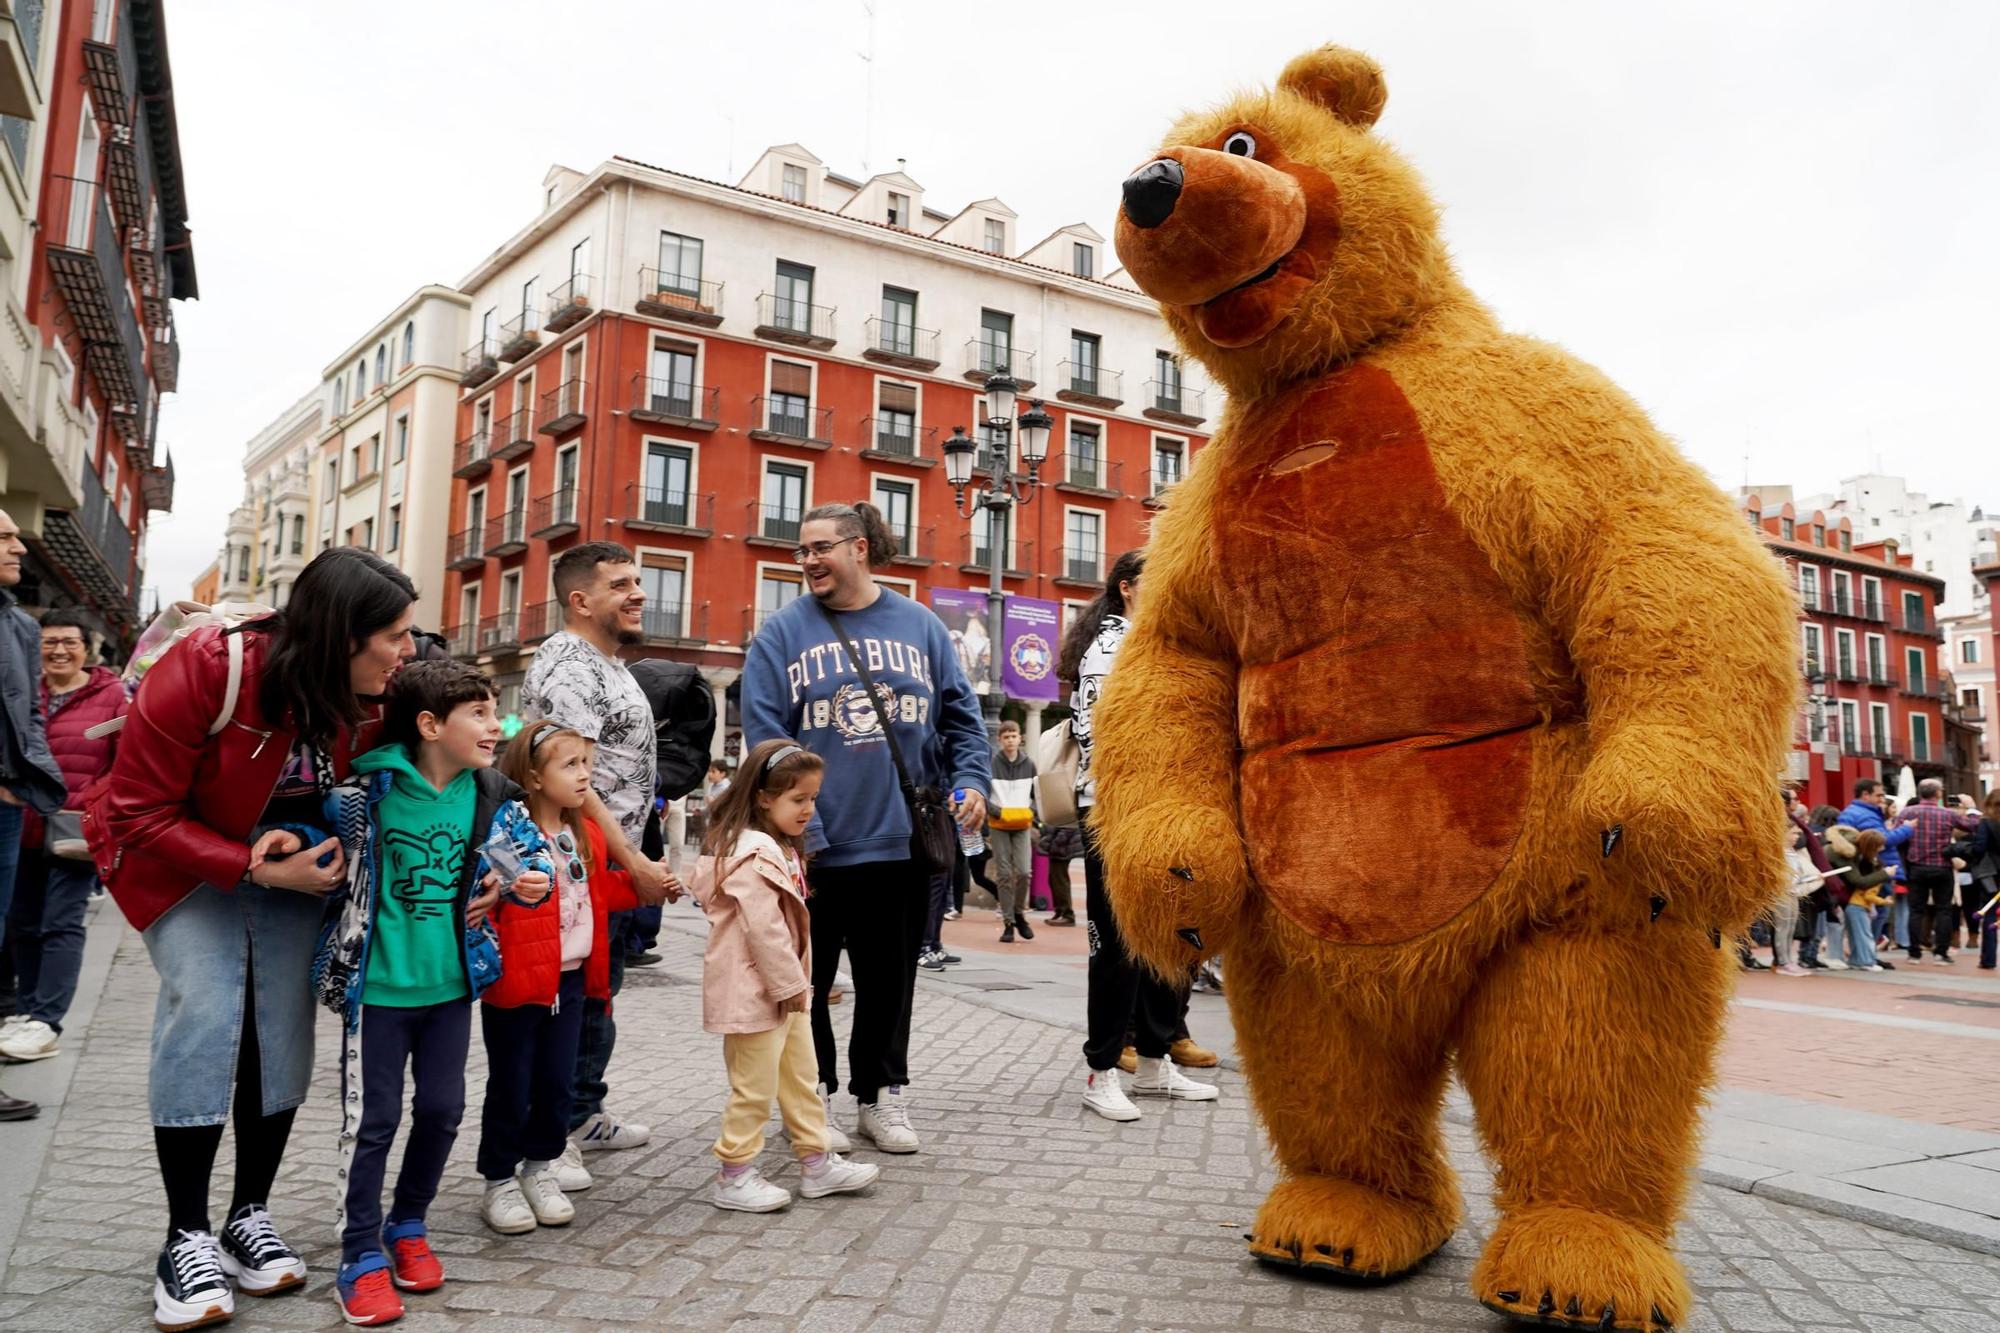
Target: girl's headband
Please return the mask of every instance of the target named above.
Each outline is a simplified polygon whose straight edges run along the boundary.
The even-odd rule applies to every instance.
[[[796,754],[804,753],[803,747],[795,745],[788,745],[773,753],[765,762],[760,773],[759,781],[769,774],[776,764]]]

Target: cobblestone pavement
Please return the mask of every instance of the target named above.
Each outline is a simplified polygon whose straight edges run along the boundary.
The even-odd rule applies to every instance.
[[[838,1331],[1250,1329],[1385,1333],[1504,1327],[1471,1300],[1464,1283],[1488,1224],[1485,1166],[1464,1129],[1450,1130],[1473,1216],[1428,1271],[1390,1288],[1362,1291],[1292,1281],[1246,1262],[1239,1237],[1271,1177],[1237,1077],[1224,1070],[1219,1104],[1152,1107],[1138,1124],[1117,1127],[1080,1110],[1074,1092],[1080,1061],[1075,1033],[983,1008],[930,988],[920,993],[913,1063],[922,1156],[882,1159],[885,1178],[870,1197],[800,1202],[787,1213],[761,1217],[717,1212],[698,1197],[713,1168],[707,1152],[724,1087],[718,1040],[700,1032],[694,941],[666,935],[667,965],[633,974],[619,1006],[621,1038],[611,1077],[617,1109],[656,1128],[648,1148],[595,1159],[601,1183],[580,1197],[574,1226],[510,1240],[487,1234],[477,1220],[473,1109],[431,1224],[452,1280],[439,1292],[410,1299],[409,1333],[637,1327]],[[126,934],[85,1047],[0,1298],[0,1327],[14,1331],[148,1328],[151,1270],[163,1215],[145,1112],[145,1054],[154,982],[140,942]],[[1865,1330],[1869,1333],[1988,1333],[2000,1327],[2000,1261],[1840,1221],[1753,1196],[1702,1186],[1679,1242],[1700,1293],[1693,1331]],[[238,1302],[237,1328],[342,1328],[327,1288],[333,1258],[335,1122],[328,1033],[322,1028],[320,1082],[300,1122],[273,1207],[314,1268],[306,1296]]]

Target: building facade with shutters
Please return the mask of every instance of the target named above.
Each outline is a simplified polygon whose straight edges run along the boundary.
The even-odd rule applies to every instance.
[[[1113,271],[1102,235],[1079,223],[1023,246],[1013,211],[992,198],[949,213],[928,207],[918,181],[900,169],[863,181],[837,175],[796,144],[769,149],[733,187],[618,158],[586,174],[555,168],[545,180],[541,213],[467,276],[468,334],[461,360],[444,622],[455,651],[488,667],[510,692],[539,642],[561,626],[549,579],[553,558],[578,541],[614,539],[638,554],[648,596],[643,652],[699,662],[718,689],[731,682],[760,623],[803,590],[792,553],[803,513],[819,503],[870,499],[881,507],[905,549],[883,580],[918,599],[934,588],[985,588],[988,548],[1000,548],[1007,591],[1082,606],[1100,589],[1111,558],[1144,542],[1159,496],[1184,474],[1221,402],[1182,368],[1152,302]],[[942,443],[957,426],[978,438],[987,465],[1004,436],[980,425],[977,395],[987,375],[1005,370],[1056,418],[1037,496],[1003,532],[960,517],[940,466]]]
[[[0,337],[0,502],[22,527],[30,550],[19,595],[30,606],[73,606],[92,612],[112,639],[128,641],[137,630],[149,514],[172,507],[173,463],[158,439],[160,396],[178,386],[179,355],[171,303],[197,295],[163,10],[157,0],[19,0],[0,21],[0,220],[8,254],[0,266],[0,315],[10,336]]]
[[[245,490],[243,503],[231,514],[224,545],[217,558],[217,596],[224,601],[247,601],[281,608],[288,603],[291,587],[313,550],[307,533],[315,510],[315,448],[322,419],[322,397],[316,390],[301,397],[251,439],[244,451]]]

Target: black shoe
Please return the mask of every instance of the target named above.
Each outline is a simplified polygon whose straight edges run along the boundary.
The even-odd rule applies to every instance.
[[[919,955],[919,966],[925,970],[940,971],[945,967],[942,951],[926,950]]]
[[[1015,942],[1015,929],[1013,924],[1009,921],[1004,928],[999,938],[999,942],[1004,943],[1010,943]]]
[[[1770,965],[1754,957],[1742,961],[1743,970],[1753,971],[1770,970]]]
[[[633,968],[657,965],[662,961],[662,956],[655,952],[647,951],[627,954],[624,961],[625,966]]]
[[[1018,932],[1021,939],[1025,941],[1031,941],[1034,937],[1034,933],[1026,917],[1024,916],[1017,919],[1015,923],[1015,928]]]
[[[1802,960],[1800,965],[1809,969],[1816,970],[1830,970],[1826,963],[1817,958]]]
[[[1886,958],[1878,957],[1878,964],[1883,970],[1890,971],[1896,970],[1895,965]]]
[[[161,1330],[185,1330],[230,1320],[234,1309],[234,1293],[221,1265],[220,1250],[216,1237],[208,1233],[179,1230],[161,1251],[156,1265],[155,1302],[155,1323]]]
[[[1060,913],[1051,917],[1046,924],[1062,927],[1074,927],[1077,923],[1073,913]]]
[[[303,1287],[307,1276],[307,1264],[276,1232],[264,1207],[246,1203],[232,1215],[220,1235],[220,1265],[244,1295],[268,1296]]]
[[[37,1116],[40,1108],[38,1104],[30,1100],[13,1097],[0,1090],[0,1121],[15,1121],[31,1119]]]
[[[960,956],[946,952],[940,951],[938,957],[941,963],[949,965],[962,963],[962,959]]]

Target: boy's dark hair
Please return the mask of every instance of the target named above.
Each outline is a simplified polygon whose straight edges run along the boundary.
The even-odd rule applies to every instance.
[[[457,660],[412,662],[401,669],[392,680],[383,734],[384,742],[400,744],[414,752],[421,739],[418,729],[418,717],[427,712],[443,722],[458,705],[496,699],[499,691],[492,681],[475,667]]]
[[[551,578],[557,601],[567,613],[569,593],[586,587],[594,578],[596,568],[604,563],[621,564],[635,563],[632,551],[615,542],[598,541],[580,544],[565,551],[554,561]]]

